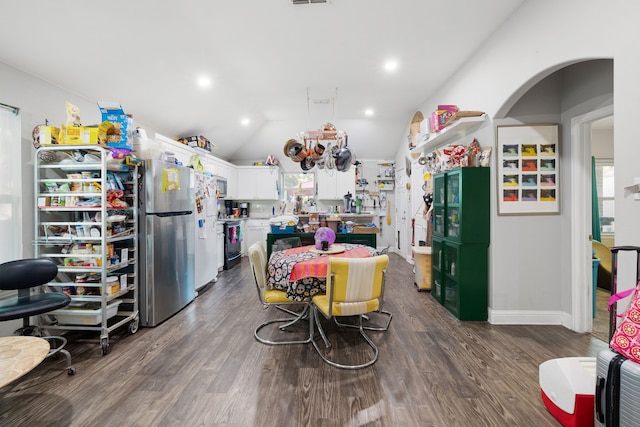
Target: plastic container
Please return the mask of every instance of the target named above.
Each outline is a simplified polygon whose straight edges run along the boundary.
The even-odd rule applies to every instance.
[[[90,308],[86,309],[80,308],[74,308],[72,309],[62,309],[54,312],[59,324],[76,325],[96,325],[101,324],[102,318],[102,313],[100,308]],[[122,301],[120,300],[113,300],[107,304],[107,320],[117,315],[118,307]]]
[[[289,234],[294,233],[295,229],[295,227],[294,226],[284,225],[279,225],[281,226],[275,225],[271,225],[271,233],[274,234]]]
[[[414,256],[414,264],[415,280],[414,284],[417,286],[419,291],[426,290],[431,290],[432,259],[432,248],[427,246],[413,246],[412,248]]]

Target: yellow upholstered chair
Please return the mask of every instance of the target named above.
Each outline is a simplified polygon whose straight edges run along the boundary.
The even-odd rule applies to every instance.
[[[592,243],[592,248],[595,252],[594,256],[600,260],[598,267],[598,278],[597,282],[599,287],[610,291],[611,289],[612,256],[610,248],[600,242],[593,240]]]
[[[368,258],[350,258],[330,257],[328,261],[327,283],[326,294],[315,295],[312,299],[313,314],[311,321],[317,323],[318,329],[327,349],[332,347],[321,325],[318,313],[322,313],[327,319],[349,316],[358,316],[358,331],[373,351],[373,357],[361,364],[346,364],[331,360],[319,346],[313,338],[313,331],[310,337],[314,347],[322,359],[327,363],[338,368],[351,369],[357,369],[369,366],[376,362],[378,358],[378,349],[364,331],[362,320],[364,314],[380,311],[383,302],[385,275],[389,260],[387,254]]]
[[[276,323],[286,323],[278,328],[283,331],[290,326],[304,319],[308,316],[310,303],[306,302],[293,301],[288,298],[285,291],[268,288],[266,278],[267,260],[264,242],[260,241],[250,246],[248,251],[249,259],[260,301],[264,308],[268,308],[273,306],[289,314],[291,317],[268,320],[264,322],[257,327],[254,332],[254,336],[259,342],[272,345],[309,343],[311,338],[300,340],[289,340],[275,341],[264,338],[259,335],[260,330],[268,325]],[[297,306],[304,305],[303,310],[298,313],[286,307],[296,305]],[[311,321],[309,326],[311,333],[313,332]]]

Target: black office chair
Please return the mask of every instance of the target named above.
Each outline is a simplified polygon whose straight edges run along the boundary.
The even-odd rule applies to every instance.
[[[48,341],[51,347],[47,357],[59,354],[65,355],[67,362],[67,371],[69,375],[75,374],[75,369],[71,364],[71,357],[68,351],[64,349],[67,341],[63,336],[42,336],[40,328],[29,324],[29,317],[49,312],[67,306],[71,301],[69,296],[59,292],[31,294],[31,288],[43,285],[54,279],[58,273],[58,267],[53,261],[45,259],[23,259],[21,260],[11,261],[0,264],[0,290],[18,290],[18,297],[0,301],[0,321],[5,321],[23,318],[23,327],[14,332],[18,335],[39,336]]]

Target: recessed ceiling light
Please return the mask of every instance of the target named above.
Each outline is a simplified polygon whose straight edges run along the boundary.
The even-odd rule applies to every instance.
[[[198,76],[197,83],[199,87],[205,88],[210,87],[212,83],[210,78],[206,76],[200,76],[199,78]]]
[[[248,118],[244,118],[241,120],[241,124],[244,126],[246,126],[250,124],[250,119]]]
[[[388,60],[384,65],[385,70],[391,72],[396,70],[398,66],[398,63],[394,60]]]
[[[366,109],[364,113],[365,113],[366,116],[372,116],[374,115],[374,111],[371,109]]]

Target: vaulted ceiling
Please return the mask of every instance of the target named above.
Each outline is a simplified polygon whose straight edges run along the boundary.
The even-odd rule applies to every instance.
[[[39,0],[17,1],[0,0],[0,61],[38,77],[91,101],[119,101],[136,122],[171,138],[203,134],[216,145],[214,155],[230,160],[256,160],[274,154],[282,159],[284,143],[301,131],[319,129],[326,121],[349,133],[349,143],[361,158],[392,159],[414,113],[525,0],[331,0],[317,4],[293,4],[293,0],[111,0],[106,2],[71,0]],[[211,84],[203,88],[196,83],[200,77],[209,77]],[[396,61],[395,71],[385,70],[386,61]]]

